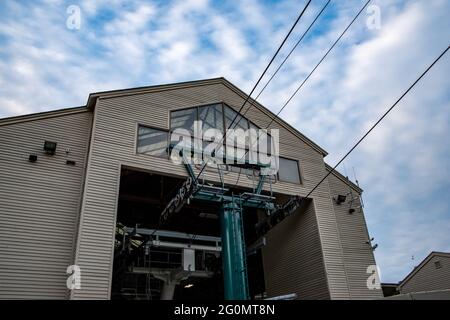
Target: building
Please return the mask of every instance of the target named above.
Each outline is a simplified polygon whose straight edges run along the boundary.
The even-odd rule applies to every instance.
[[[0,289],[0,298],[78,299],[155,298],[163,291],[170,264],[177,266],[187,260],[202,263],[195,278],[192,273],[179,273],[174,298],[223,298],[220,267],[211,267],[219,256],[212,244],[220,233],[217,206],[193,202],[186,205],[173,218],[154,246],[142,246],[143,230],[156,230],[161,212],[188,176],[185,166],[171,162],[166,154],[169,131],[175,126],[184,126],[194,118],[222,123],[234,115],[246,98],[246,94],[224,78],[211,79],[90,94],[86,106],[2,119],[0,123]],[[285,219],[265,235],[265,244],[248,256],[248,279],[251,298],[296,294],[298,299],[369,299],[382,297],[381,289],[368,288],[369,269],[375,262],[360,199],[361,189],[337,172],[333,172],[294,214]],[[326,151],[281,119],[276,117],[270,126],[279,130],[280,172],[264,185],[263,195],[273,195],[277,203],[282,203],[294,195],[305,196],[331,168],[324,162]],[[219,170],[213,167],[206,169],[203,176],[205,181],[244,191],[255,188],[254,170],[230,165]],[[250,101],[241,113],[246,115],[240,126],[265,128],[275,115],[255,101]],[[254,225],[265,215],[256,209],[248,209],[244,215],[245,239],[249,247],[255,236]],[[81,270],[80,289],[68,290],[67,285],[67,267],[77,265]],[[170,250],[171,241],[177,242],[191,255],[180,258],[179,247]],[[187,251],[186,242],[201,249]],[[150,275],[148,265],[160,262]]]
[[[394,296],[399,294],[398,289],[398,283],[382,283],[381,285],[384,297],[389,297]]]
[[[433,251],[398,284],[398,290],[400,294],[430,291],[445,290],[450,290],[450,253],[438,252]]]
[[[392,300],[450,300],[450,253],[433,251],[401,281],[398,283],[384,283],[381,285],[385,297]]]

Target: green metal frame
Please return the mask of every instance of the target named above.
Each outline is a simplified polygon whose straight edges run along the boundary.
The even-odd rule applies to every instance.
[[[187,171],[194,182],[193,191],[191,198],[195,200],[221,203],[220,215],[221,219],[221,234],[224,287],[224,295],[226,300],[249,300],[249,292],[247,271],[246,250],[243,223],[243,211],[245,207],[258,208],[271,212],[275,209],[272,197],[265,197],[260,195],[265,181],[265,176],[260,176],[255,193],[244,193],[237,195],[224,195],[225,190],[222,185],[222,193],[216,193],[202,187],[199,183],[191,165],[183,155],[183,161]]]

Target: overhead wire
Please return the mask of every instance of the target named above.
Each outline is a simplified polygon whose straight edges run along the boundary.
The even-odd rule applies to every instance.
[[[425,70],[403,93],[383,114],[365,133],[349,150],[328,172],[306,195],[301,197],[299,207],[303,204],[305,198],[307,200],[310,195],[327,179],[329,175],[333,173],[336,169],[356,148],[381,122],[418,83],[447,52],[450,48],[449,45]],[[268,222],[269,217],[264,220]]]
[[[258,86],[277,56],[285,44],[287,40],[295,28],[309,6],[312,0],[308,0],[308,1],[300,13],[297,17],[294,23],[274,54],[255,84],[240,108],[238,112],[233,120],[230,124],[229,128],[231,127],[238,116],[246,104],[249,100],[251,96]],[[205,163],[200,170],[196,178],[197,181],[206,167],[207,163]],[[157,226],[153,233],[154,234],[159,230],[161,226],[161,222],[159,221]],[[226,134],[224,134],[220,143],[224,140]]]
[[[291,34],[309,6],[312,0],[309,0],[303,9],[300,13],[292,26],[273,56],[268,64],[262,73],[251,91],[247,96],[236,115],[233,119],[228,128],[224,133],[219,144],[220,144],[224,141],[226,132],[234,123],[249,100],[251,96],[258,86],[264,76],[272,64],[284,45]],[[204,170],[208,162],[205,162],[198,173],[197,178],[198,179]]]
[[[292,100],[297,94],[304,85],[310,78],[312,75],[322,63],[329,54],[346,33],[353,24],[361,14],[370,2],[372,0],[368,0],[351,21],[327,51],[315,66],[297,88],[286,101],[275,115],[274,113],[269,123],[265,129],[267,130],[274,121],[285,108]],[[249,148],[239,160],[240,162],[247,154],[258,141],[261,135],[260,133],[256,140]],[[237,185],[235,183],[234,187]]]
[[[450,47],[449,45],[426,69],[408,88],[395,102],[392,106],[388,108],[385,112],[369,129],[350,149],[336,164],[309,192],[305,197],[305,198],[309,197],[326,178],[351,154],[356,148],[382,121],[398,104],[415,86],[429,71],[448,51]]]
[[[328,0],[305,31],[296,43],[291,49],[289,53],[286,56],[272,75],[263,87],[258,94],[258,95],[252,100],[257,101],[257,100],[266,88],[283,66],[307,34],[315,23],[325,10],[331,1],[332,0]],[[246,114],[250,108],[247,108],[243,114],[242,117],[246,115]],[[253,106],[253,101],[249,103]]]

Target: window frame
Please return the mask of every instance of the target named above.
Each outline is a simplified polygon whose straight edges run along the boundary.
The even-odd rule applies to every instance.
[[[222,125],[225,132],[222,132],[223,135],[228,129],[227,125],[226,108],[230,109],[239,115],[246,121],[248,126],[246,130],[252,129],[252,126],[259,130],[263,129],[255,124],[255,123],[226,103],[222,101],[216,101],[216,102],[194,105],[186,107],[172,109],[168,110],[168,145],[170,144],[170,140],[173,130],[171,126],[172,120],[172,113],[174,112],[187,110],[192,109],[196,109],[196,120],[199,121],[200,113],[200,108],[206,107],[210,106],[221,105],[222,119]],[[222,142],[223,151],[225,156],[227,153],[227,142],[225,137]],[[250,151],[250,138],[249,140],[249,144],[244,149],[247,156]],[[270,145],[273,146],[273,137],[267,132],[267,138],[270,139]],[[298,167],[299,173],[300,185],[302,182],[300,171],[300,167]],[[271,150],[267,150],[269,156],[273,156]],[[290,160],[294,160],[298,162],[296,159],[288,159]],[[234,161],[238,161],[237,157]],[[259,154],[259,151],[256,152]]]
[[[301,162],[297,159],[281,156],[278,157],[280,160],[281,158],[287,160],[291,161],[295,161],[297,164],[297,168],[299,180],[298,184],[297,182],[287,181],[281,180],[279,175],[279,171],[278,169],[277,176],[278,181],[285,183],[288,183],[296,185],[303,185],[303,181],[301,173],[300,163]],[[279,164],[280,166],[280,162],[279,160]]]
[[[166,129],[161,127],[148,125],[144,124],[138,122],[136,126],[135,143],[135,153],[136,155],[140,155],[149,156],[161,159],[169,159],[169,154],[168,149],[166,152],[166,156],[159,156],[145,153],[141,152],[138,151],[139,147],[139,128],[142,127],[150,129],[159,131],[164,132],[167,134],[166,141],[166,150],[169,146],[170,140],[170,131]]]

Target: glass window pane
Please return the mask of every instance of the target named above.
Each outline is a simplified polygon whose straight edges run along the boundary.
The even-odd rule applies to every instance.
[[[187,129],[192,135],[194,131],[194,123],[197,119],[197,108],[192,108],[190,109],[180,110],[171,112],[171,116],[170,123],[171,131],[178,128],[182,128]]]
[[[258,146],[258,142],[259,129],[257,126],[250,122],[249,123],[249,127],[251,131],[252,129],[252,134],[253,136],[248,135],[249,143],[249,149],[251,149],[255,151],[257,151]]]
[[[165,131],[155,129],[142,126],[139,126],[138,131],[137,152],[155,156],[163,157],[167,157],[167,147],[168,133]]]
[[[242,115],[238,115],[236,119],[235,118],[238,113],[234,110],[229,107],[225,106],[224,108],[225,112],[225,121],[226,131],[228,128],[237,130],[238,129],[242,129],[245,131],[249,129],[249,124],[246,118],[242,117]],[[226,144],[231,145],[238,146],[237,141],[238,136],[233,139],[231,134],[229,135],[227,134]],[[241,143],[245,143],[245,148],[249,148],[249,142],[248,131],[246,137],[238,137],[241,139],[245,138],[245,141],[241,140],[240,139]]]
[[[203,124],[203,132],[211,128],[213,128],[219,130],[223,133],[223,117],[222,104],[218,104],[214,105],[201,107],[199,109],[199,120],[202,120]]]
[[[298,163],[296,160],[292,160],[280,157],[279,160],[279,169],[278,174],[280,182],[281,181],[295,183],[300,183],[300,180]]]
[[[226,146],[226,156],[228,160],[229,161],[233,161],[233,163],[238,163],[243,164],[247,162],[248,162],[249,154],[247,149],[239,148],[230,146]]]
[[[246,130],[250,127],[249,126],[247,119],[246,119],[240,115],[235,119],[235,118],[238,113],[234,110],[231,108],[227,106],[224,107],[225,111],[225,122],[226,128],[229,128],[231,123],[233,122],[233,123],[231,127],[232,128],[240,129],[239,128]]]
[[[271,155],[272,153],[272,149],[271,151],[272,145],[272,138],[269,133],[268,135],[267,130],[260,129],[262,130],[258,130],[256,137],[256,141],[255,145],[257,146],[259,154],[260,153]]]

